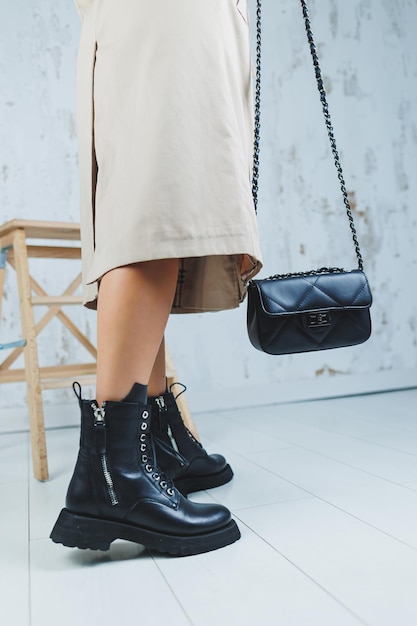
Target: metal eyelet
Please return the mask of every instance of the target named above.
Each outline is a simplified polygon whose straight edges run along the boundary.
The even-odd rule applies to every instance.
[[[147,424],[143,422],[141,425],[141,429],[144,431],[148,430],[147,429]]]
[[[147,463],[148,459],[148,456],[146,455],[142,455],[142,463]]]
[[[167,485],[166,481],[161,481],[160,484],[163,489],[164,489],[168,486]]]
[[[140,441],[142,442],[146,442],[146,436],[145,434],[141,434],[140,437]]]
[[[148,463],[145,467],[145,470],[149,473],[151,473],[153,471],[153,467],[150,465]]]
[[[141,444],[140,449],[141,452],[145,452],[147,449],[147,445],[145,444]]]
[[[170,496],[173,496],[175,492],[174,491],[172,488],[168,488],[167,490],[167,494]]]
[[[142,418],[145,419],[147,419],[149,417],[149,413],[148,411],[144,411],[142,414]]]

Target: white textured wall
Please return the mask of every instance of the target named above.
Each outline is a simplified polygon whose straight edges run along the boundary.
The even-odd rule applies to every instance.
[[[417,383],[416,207],[417,179],[416,77],[417,73],[417,4],[415,0],[310,0],[311,16],[327,87],[336,136],[355,213],[359,237],[375,301],[372,311],[374,332],[370,342],[354,348],[303,355],[271,358],[252,349],[246,336],[244,306],[239,311],[172,318],[168,332],[170,348],[183,379],[189,386],[193,406],[198,395],[207,407],[220,400],[232,405],[248,401],[249,394],[268,401],[316,393],[335,393],[338,389],[361,390]],[[262,167],[259,219],[266,267],[264,274],[303,270],[324,265],[355,266],[355,260],[329,150],[298,0],[264,0],[264,29]],[[40,219],[77,220],[78,191],[74,110],[74,71],[79,25],[72,0],[0,0],[0,73],[1,95],[0,143],[0,202],[1,222],[18,216]],[[56,324],[45,339],[41,354],[42,362],[63,361],[78,351],[71,340]],[[7,297],[0,328],[0,343],[20,335],[16,304],[10,273],[6,285]],[[0,407],[24,403],[23,385],[4,385],[0,387]],[[46,286],[63,275],[40,262],[37,269]],[[94,312],[76,312],[78,324],[94,333]],[[69,392],[61,391],[44,394],[48,402],[61,401]]]

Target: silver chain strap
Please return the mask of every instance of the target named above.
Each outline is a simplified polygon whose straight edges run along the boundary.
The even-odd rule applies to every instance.
[[[300,0],[304,19],[306,32],[312,58],[326,126],[332,152],[342,193],[357,258],[359,271],[363,271],[363,262],[348,196],[344,179],[343,172],[338,153],[325,90],[310,21],[307,6],[305,0]],[[260,109],[261,99],[261,55],[262,33],[262,0],[257,0],[256,41],[256,74],[254,124],[254,144],[253,177],[252,189],[255,209],[257,212],[258,200],[259,161],[260,143],[260,125],[261,113]],[[323,272],[324,268],[316,272]]]

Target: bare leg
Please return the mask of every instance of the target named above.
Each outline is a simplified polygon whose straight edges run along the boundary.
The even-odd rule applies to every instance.
[[[178,259],[165,259],[136,264],[114,269],[103,276],[100,286],[98,302],[98,317],[97,400],[100,404],[105,400],[121,401],[129,392],[135,382],[147,385],[160,348],[175,292],[179,263]]]
[[[165,341],[163,337],[151,374],[149,381],[148,390],[149,397],[155,397],[162,395],[166,392],[166,372],[165,349]]]

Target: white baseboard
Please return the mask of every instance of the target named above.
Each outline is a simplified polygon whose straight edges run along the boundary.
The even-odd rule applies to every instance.
[[[187,390],[187,397],[192,413],[196,414],[221,410],[232,410],[240,407],[261,406],[305,401],[392,391],[417,387],[417,369],[403,371],[386,371],[366,375],[326,376],[319,379],[289,382],[272,385],[249,386],[211,391],[193,392],[192,388]],[[46,429],[79,426],[79,409],[76,399],[64,405],[44,405]],[[29,431],[27,407],[3,409],[0,421],[0,433],[23,432]]]
[[[232,409],[242,407],[292,403],[312,400],[386,392],[417,387],[417,369],[403,371],[387,371],[363,375],[348,375],[326,376],[313,380],[306,380],[256,386],[250,386],[231,389],[220,389],[215,392],[199,392],[198,395],[193,393],[192,389],[187,389],[187,396],[192,412],[198,413]]]

